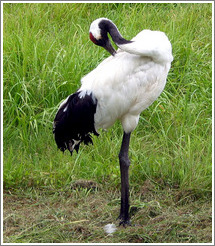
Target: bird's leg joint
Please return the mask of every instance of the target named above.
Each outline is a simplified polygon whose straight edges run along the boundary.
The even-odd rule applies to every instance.
[[[126,154],[120,152],[119,154],[119,158],[120,166],[125,167],[127,167],[127,169],[130,165],[130,161],[128,155],[124,155]]]

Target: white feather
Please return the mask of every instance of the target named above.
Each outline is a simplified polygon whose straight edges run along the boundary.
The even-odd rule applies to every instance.
[[[120,48],[125,51],[129,53],[138,55],[143,56],[148,56],[153,58],[153,60],[159,62],[159,63],[164,62],[172,62],[173,60],[171,43],[169,41],[167,37],[163,32],[159,31],[143,30],[134,37],[131,41],[135,41],[134,42],[127,44],[119,45]]]
[[[107,234],[111,234],[115,232],[117,229],[115,224],[108,224],[104,226],[104,230]]]
[[[95,116],[95,129],[103,128],[105,129],[113,125],[116,120],[119,119],[123,126],[125,132],[131,132],[137,126],[140,113],[154,102],[164,89],[168,72],[173,59],[171,45],[165,34],[157,31],[144,30],[134,38],[132,43],[119,46],[123,50],[119,50],[115,56],[110,56],[101,63],[81,80],[82,85],[80,90],[92,92],[98,101],[97,110]]]

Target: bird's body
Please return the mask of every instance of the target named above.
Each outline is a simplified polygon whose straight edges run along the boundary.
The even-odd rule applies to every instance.
[[[98,40],[103,42],[104,31],[109,32],[114,41],[119,48],[117,52],[109,44],[107,49],[113,56],[108,57],[93,70],[81,79],[81,87],[76,93],[68,97],[61,105],[55,119],[54,129],[56,142],[61,150],[69,149],[72,154],[74,147],[77,151],[82,141],[87,144],[92,141],[90,137],[90,132],[98,135],[97,132],[100,128],[106,129],[112,126],[118,120],[120,120],[125,134],[129,135],[128,142],[129,145],[130,134],[135,128],[138,123],[140,113],[147,108],[156,100],[163,90],[165,86],[167,77],[173,58],[171,44],[166,36],[163,32],[157,31],[143,30],[135,37],[130,41],[123,39],[115,25],[109,20],[101,17],[92,23],[90,35],[91,40],[98,45],[105,47],[105,45],[96,43]],[[121,153],[125,151],[122,143]]]
[[[153,103],[161,93],[166,83],[166,80],[172,59],[171,52],[171,45],[164,33],[156,31],[144,30],[137,35],[133,40],[140,44],[142,39],[145,43],[145,50],[148,49],[146,57],[143,52],[142,56],[129,53],[119,49],[115,56],[111,56],[107,58],[102,62],[93,70],[81,79],[81,86],[79,90],[82,99],[87,94],[93,94],[98,101],[96,112],[94,118],[96,131],[100,128],[106,129],[112,126],[118,118],[121,121],[125,132],[130,132],[135,129],[139,118],[139,114]],[[164,47],[166,51],[165,57],[161,54],[164,52]],[[139,51],[144,52],[140,47]],[[152,47],[152,43],[155,38],[155,40]],[[138,52],[138,48],[134,51]]]

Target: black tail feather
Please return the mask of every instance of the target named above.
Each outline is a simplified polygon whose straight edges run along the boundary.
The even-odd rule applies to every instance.
[[[80,92],[76,92],[68,97],[66,101],[59,109],[54,120],[54,124],[53,131],[55,138],[56,143],[59,149],[64,152],[67,148],[72,155],[74,148],[78,154],[80,143],[83,142],[87,145],[90,143],[93,144],[91,133],[97,136],[100,135],[95,131],[94,120],[94,114],[96,113],[97,101],[95,97],[91,93],[90,95],[86,94],[80,98]]]
[[[80,143],[76,144],[78,145],[75,145],[74,149],[75,149],[78,154]],[[71,153],[72,155],[72,152]]]

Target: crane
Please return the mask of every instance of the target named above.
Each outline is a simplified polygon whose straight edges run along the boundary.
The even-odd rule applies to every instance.
[[[61,151],[69,150],[72,155],[74,149],[77,153],[81,143],[86,144],[92,143],[92,134],[99,136],[98,129],[107,129],[113,125],[118,119],[121,123],[123,128],[123,138],[119,154],[119,158],[121,178],[121,191],[120,224],[125,226],[130,224],[129,208],[129,170],[130,162],[128,154],[131,133],[137,126],[139,119],[140,113],[151,105],[158,97],[165,87],[167,76],[173,60],[171,43],[165,33],[160,31],[143,30],[136,35],[133,39],[129,40],[124,39],[120,33],[116,25],[110,20],[106,18],[98,18],[91,23],[89,33],[90,40],[95,44],[102,47],[112,55],[105,59],[93,70],[86,75],[81,80],[81,87],[74,93],[68,96],[60,105],[54,120],[53,131],[56,143],[58,147]],[[113,47],[108,36],[108,33],[118,48],[117,52]]]

